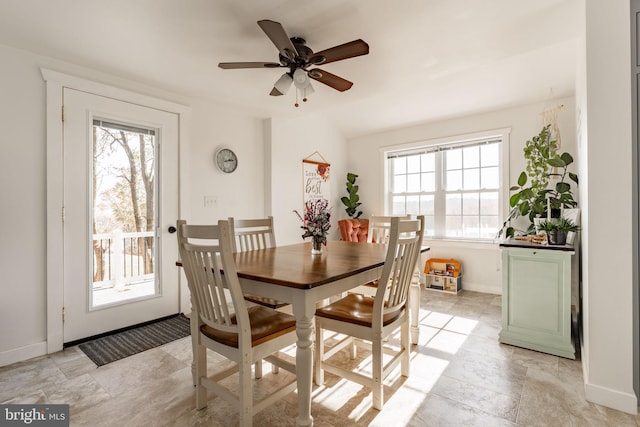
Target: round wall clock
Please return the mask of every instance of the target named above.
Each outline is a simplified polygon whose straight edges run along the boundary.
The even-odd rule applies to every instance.
[[[222,172],[227,173],[231,173],[235,171],[238,165],[238,160],[236,155],[231,149],[223,148],[218,150],[215,154],[215,162],[218,169]]]

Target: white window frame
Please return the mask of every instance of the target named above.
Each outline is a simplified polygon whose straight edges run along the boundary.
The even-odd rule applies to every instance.
[[[384,212],[388,215],[392,212],[392,198],[390,188],[391,177],[389,163],[387,159],[389,155],[395,152],[405,152],[425,150],[430,151],[440,147],[447,148],[458,145],[462,146],[491,139],[501,139],[500,150],[499,201],[499,224],[502,224],[509,210],[508,201],[509,193],[508,189],[509,177],[509,153],[511,128],[500,128],[491,130],[418,141],[382,147],[380,151],[383,172],[384,176],[383,181],[382,196]],[[427,238],[430,239],[454,241],[481,242],[493,242],[493,238],[453,238],[444,236],[445,203],[438,203],[435,213],[435,224],[436,234]],[[436,168],[436,196],[446,194],[442,187],[444,170],[442,162]]]

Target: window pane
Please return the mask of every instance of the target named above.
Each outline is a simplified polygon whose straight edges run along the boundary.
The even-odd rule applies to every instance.
[[[494,143],[481,146],[481,166],[499,166],[499,156],[500,158],[499,143]]]
[[[488,189],[499,188],[499,167],[488,167],[481,169],[481,188]]]
[[[406,192],[406,175],[395,175],[393,181],[393,187],[392,192],[395,193],[401,193]]]
[[[433,215],[435,214],[434,205],[434,196],[432,195],[422,195],[424,196],[420,196],[420,214],[427,215]]]
[[[489,193],[481,193],[480,200],[480,215],[498,215],[499,211],[498,192],[491,192]]]
[[[407,175],[407,192],[419,192],[421,187],[420,182],[421,175],[418,173],[414,174]]]
[[[447,170],[460,169],[462,168],[462,149],[452,149],[444,152],[446,157],[446,164]]]
[[[420,155],[412,155],[414,156],[410,156],[406,157],[407,161],[407,173],[415,173],[420,172]]]
[[[479,193],[465,193],[463,196],[463,209],[462,211],[463,215],[479,215]]]
[[[425,215],[425,230],[424,235],[427,236],[434,236],[435,234],[435,220],[434,216]]]
[[[428,173],[422,173],[422,186],[421,191],[434,191],[436,190],[435,185],[435,174],[434,172],[430,172]]]
[[[402,174],[406,173],[406,157],[400,157],[392,159],[393,163],[393,173],[396,174]]]
[[[446,222],[445,237],[462,237],[462,216],[446,216]]]
[[[409,196],[405,199],[407,200],[406,213],[406,214],[415,215],[419,215],[419,196]]]
[[[388,159],[389,170],[391,174],[388,178],[389,187],[384,190],[391,193],[390,205],[388,215],[426,215],[425,235],[458,239],[463,238],[473,238],[492,239],[501,225],[502,200],[500,182],[502,176],[501,167],[501,142],[487,144],[482,143],[475,146],[449,145],[441,148],[443,150]],[[436,200],[445,206],[436,206]]]
[[[403,196],[393,196],[392,207],[392,215],[404,215],[405,213],[405,197]]]
[[[479,216],[464,216],[462,220],[462,228],[463,236],[467,238],[476,238],[480,236],[479,223]]]
[[[422,171],[423,172],[435,171],[435,153],[427,153],[429,154],[425,154],[421,155],[421,159]]]
[[[446,176],[446,190],[451,191],[462,189],[462,170],[456,170],[454,171],[447,171]]]
[[[494,238],[499,228],[499,220],[497,215],[493,216],[481,216],[480,219],[481,228],[479,237],[484,238]]]
[[[447,194],[446,199],[446,215],[462,215],[461,201],[462,199],[460,194]]]
[[[464,169],[464,183],[463,187],[465,190],[476,189],[480,189],[480,180],[479,169],[476,168],[472,169]]]
[[[475,168],[480,166],[479,150],[480,146],[475,146],[473,147],[467,147],[463,149],[463,168]]]

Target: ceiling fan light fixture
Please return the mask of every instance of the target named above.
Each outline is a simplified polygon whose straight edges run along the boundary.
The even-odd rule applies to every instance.
[[[304,89],[310,85],[310,80],[307,74],[303,69],[299,68],[298,68],[294,71],[293,76],[293,78],[295,86],[299,89]]]
[[[282,95],[286,94],[291,86],[291,85],[293,81],[292,77],[287,73],[284,73],[276,82],[274,85],[274,90],[276,90]]]

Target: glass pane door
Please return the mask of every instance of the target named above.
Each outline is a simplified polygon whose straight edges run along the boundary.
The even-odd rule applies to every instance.
[[[93,119],[93,161],[91,177],[92,181],[92,239],[90,259],[93,257],[91,309],[103,307],[155,296],[158,291],[155,278],[156,250],[155,236],[156,220],[156,130]]]

